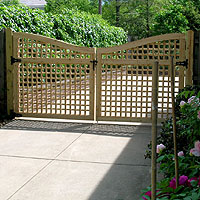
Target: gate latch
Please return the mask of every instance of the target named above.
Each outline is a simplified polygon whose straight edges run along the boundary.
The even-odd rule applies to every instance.
[[[186,66],[184,67],[188,68],[188,59],[187,59],[184,61],[176,62],[176,65],[182,66]]]
[[[93,60],[89,62],[93,63],[93,71],[95,69],[95,65],[97,65],[98,61],[97,60]]]
[[[11,65],[12,65],[17,62],[21,62],[21,59],[15,58],[12,56],[11,57]]]

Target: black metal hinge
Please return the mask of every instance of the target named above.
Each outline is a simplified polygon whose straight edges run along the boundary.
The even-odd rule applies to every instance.
[[[12,110],[10,110],[11,116],[14,117],[22,117],[22,114],[16,113]]]
[[[176,62],[176,65],[179,66],[186,66],[184,67],[188,68],[188,59],[187,59],[184,61]]]
[[[21,62],[21,59],[13,58],[15,57],[11,56],[11,65],[12,65],[17,62]]]
[[[95,69],[95,65],[97,65],[98,61],[97,60],[93,60],[89,62],[93,63],[93,71]]]

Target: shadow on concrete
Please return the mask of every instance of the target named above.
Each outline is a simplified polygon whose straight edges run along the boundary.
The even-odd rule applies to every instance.
[[[82,133],[86,130],[90,128],[92,124],[82,123],[72,123],[54,122],[41,121],[25,120],[13,120],[1,128],[4,129],[16,130],[35,131],[42,131],[61,132],[67,132],[78,133]]]
[[[129,142],[122,152],[116,160],[111,166],[110,170],[106,174],[88,199],[89,200],[139,200],[141,195],[141,190],[150,185],[151,178],[150,171],[151,167],[151,163],[149,159],[145,160],[144,156],[147,145],[151,139],[151,126],[146,127],[142,126],[138,126],[136,130],[134,131],[134,135]]]
[[[16,130],[37,131],[42,131],[61,132],[82,133],[92,134],[99,135],[115,136],[122,137],[130,137],[134,136],[135,133],[138,128],[138,126],[134,126],[122,125],[96,124],[88,123],[81,123],[61,122],[52,122],[42,121],[24,120],[18,119],[20,120],[13,120],[1,128],[4,129]],[[143,129],[150,129],[149,126],[144,126]]]
[[[111,136],[122,137],[128,137],[131,139],[118,157],[113,164],[110,165],[110,169],[106,173],[95,189],[87,200],[138,200],[141,194],[141,190],[150,185],[150,181],[151,177],[150,172],[150,160],[145,160],[144,156],[147,145],[151,139],[151,126],[138,126],[116,125],[91,124],[79,123],[48,122],[41,121],[15,120],[3,127],[3,129],[20,130],[48,131],[62,132],[66,132],[90,134]]]

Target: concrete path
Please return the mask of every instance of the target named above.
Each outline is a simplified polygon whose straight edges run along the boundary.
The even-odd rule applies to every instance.
[[[50,122],[15,120],[0,129],[0,199],[3,200],[140,200],[141,189],[143,189],[150,184],[150,160],[145,160],[144,157],[145,150],[151,137],[151,126],[145,126],[104,125],[100,124],[70,123]]]

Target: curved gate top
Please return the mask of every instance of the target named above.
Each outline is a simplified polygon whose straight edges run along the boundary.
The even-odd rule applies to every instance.
[[[190,30],[187,34],[168,34],[144,39],[119,46],[106,48],[90,48],[71,45],[64,42],[37,35],[25,33],[14,33],[10,32],[10,38],[12,38],[12,54],[13,84],[13,103],[14,112],[23,116],[60,118],[71,119],[77,119],[117,121],[130,121],[151,122],[152,83],[153,75],[152,69],[155,61],[159,61],[158,116],[160,120],[170,116],[171,110],[170,70],[170,56],[174,57],[175,62],[189,60],[189,69],[186,74],[190,75],[191,69],[191,63],[190,54],[192,48],[190,44],[192,33]],[[177,93],[179,88],[183,88],[186,81],[190,80],[191,76],[185,76],[185,72],[183,67],[177,67],[175,75],[175,88]]]
[[[158,106],[158,118],[161,120],[168,117],[172,111],[170,81],[171,81],[170,74],[170,57],[174,57],[175,62],[186,60],[186,38],[185,34],[165,34],[167,35],[156,36],[133,42],[116,47],[104,48],[99,48],[97,51],[97,58],[98,62],[97,69],[97,120],[103,120],[130,121],[151,122],[152,94],[152,79],[154,78],[152,70],[155,61],[159,61]],[[175,78],[175,92],[177,93],[179,89],[184,87],[184,67],[180,67],[176,69]]]
[[[15,85],[14,83],[15,89],[15,106],[14,108],[15,112],[24,116],[43,117],[65,118],[74,119],[94,119],[94,73],[93,66],[91,62],[95,57],[95,52],[94,48],[79,47],[56,40],[37,35],[24,33],[13,33],[13,50],[15,58],[20,59],[20,63],[15,63],[14,67],[15,71]]]

